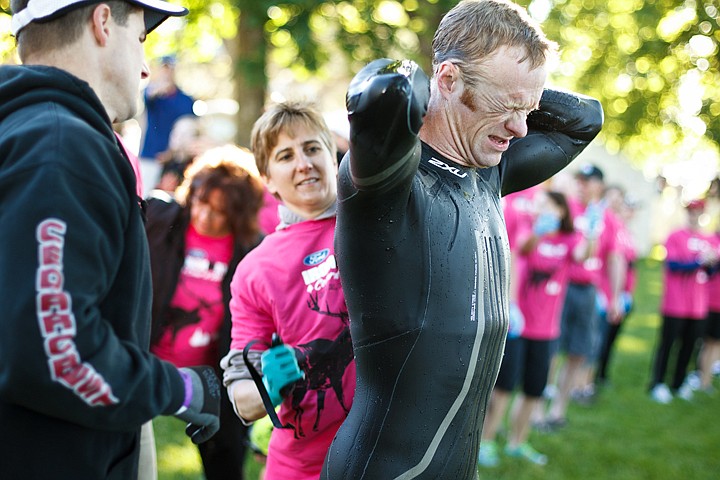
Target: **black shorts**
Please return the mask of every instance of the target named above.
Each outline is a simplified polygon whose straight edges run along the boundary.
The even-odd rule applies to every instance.
[[[708,338],[716,340],[720,340],[720,312],[710,311],[707,316],[707,320],[704,334],[706,338]]]
[[[529,397],[541,397],[546,386],[549,372],[550,362],[558,343],[553,340],[533,340],[520,337],[519,338],[507,339],[505,351],[496,383],[496,387],[502,390],[510,392],[514,390],[522,375],[523,383],[523,393]]]

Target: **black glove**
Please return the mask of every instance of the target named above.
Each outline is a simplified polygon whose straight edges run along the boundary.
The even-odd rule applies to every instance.
[[[527,124],[530,129],[548,132],[558,132],[565,133],[575,139],[581,140],[590,143],[600,131],[603,120],[603,112],[600,103],[595,99],[576,93],[549,89],[545,89],[541,97],[539,109],[532,112],[528,115]]]
[[[186,434],[190,437],[193,443],[198,444],[205,442],[219,430],[220,424],[219,418],[220,408],[221,388],[219,380],[213,369],[208,366],[198,366],[194,367],[180,368],[179,371],[185,383],[185,401],[175,416],[187,422]]]
[[[377,180],[370,180],[381,172],[383,177],[391,181],[393,177],[388,172],[396,170],[398,162],[403,162],[409,168],[416,170],[419,154],[416,162],[407,162],[403,160],[409,153],[419,149],[420,143],[417,136],[422,125],[429,101],[430,87],[429,79],[416,63],[409,61],[393,61],[389,59],[378,59],[365,66],[353,79],[349,85],[346,100],[350,130],[351,158],[361,159],[351,163],[352,173],[356,178],[364,183],[370,181],[373,189],[381,187]]]

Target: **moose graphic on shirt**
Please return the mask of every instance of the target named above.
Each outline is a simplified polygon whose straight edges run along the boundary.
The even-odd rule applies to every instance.
[[[291,396],[291,402],[294,418],[295,438],[305,437],[305,433],[302,427],[302,417],[306,413],[301,405],[306,396],[314,392],[317,396],[317,409],[313,426],[313,431],[317,431],[325,404],[326,393],[332,390],[346,414],[349,412],[349,406],[345,405],[342,379],[347,368],[354,358],[349,326],[349,315],[347,311],[332,312],[327,305],[324,311],[319,305],[317,293],[310,294],[307,304],[312,311],[338,319],[343,323],[344,327],[334,339],[319,338],[295,347],[295,353],[300,367],[305,373],[305,378],[298,381],[294,384]]]

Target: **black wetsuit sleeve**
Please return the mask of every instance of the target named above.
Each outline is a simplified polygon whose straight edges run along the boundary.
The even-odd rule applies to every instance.
[[[409,183],[417,168],[420,158],[420,143],[418,135],[427,107],[430,92],[428,78],[415,62],[381,59],[372,62],[363,68],[354,78],[349,86],[346,100],[350,126],[350,153],[348,158],[352,182],[357,190],[379,190],[396,185],[404,179]]]
[[[530,113],[527,120],[528,134],[524,137],[513,140],[501,163],[502,175],[502,195],[506,195],[538,184],[548,179],[568,165],[578,154],[584,150],[600,131],[603,123],[603,110],[600,102],[593,98],[573,93],[547,89],[542,94],[539,109]]]

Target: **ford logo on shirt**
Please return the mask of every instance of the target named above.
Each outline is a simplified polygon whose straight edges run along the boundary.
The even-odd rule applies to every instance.
[[[320,251],[312,253],[304,258],[303,264],[307,266],[314,266],[319,264],[327,258],[330,252],[329,248]]]

